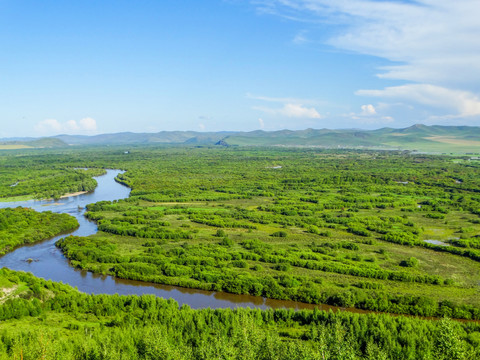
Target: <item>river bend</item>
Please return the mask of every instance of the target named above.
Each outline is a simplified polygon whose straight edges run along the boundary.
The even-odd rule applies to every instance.
[[[54,245],[57,240],[68,235],[88,236],[97,233],[97,225],[84,217],[85,205],[105,200],[110,201],[127,198],[130,192],[129,188],[116,182],[115,177],[122,171],[118,170],[107,170],[106,174],[95,178],[99,184],[93,192],[56,200],[28,201],[0,203],[0,208],[22,206],[31,208],[37,211],[51,211],[57,213],[67,213],[77,218],[80,225],[76,230],[68,234],[63,234],[41,242],[20,247],[0,258],[0,267],[6,267],[13,270],[31,272],[36,276],[49,280],[66,283],[85,293],[100,294],[140,295],[145,294],[152,294],[164,298],[171,298],[178,302],[180,306],[185,304],[195,309],[202,308],[225,308],[248,307],[264,309],[273,308],[311,309],[315,308],[336,310],[337,308],[326,305],[314,305],[295,302],[269,299],[247,295],[239,295],[220,292],[214,292],[129,280],[120,279],[110,276],[101,275],[73,268],[60,250]],[[355,308],[354,312],[364,312]],[[31,258],[35,261],[26,261]]]

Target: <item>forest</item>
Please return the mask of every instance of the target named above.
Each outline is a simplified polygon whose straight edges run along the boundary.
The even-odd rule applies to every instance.
[[[83,166],[73,167],[56,166],[47,160],[32,161],[32,157],[15,157],[8,157],[9,161],[0,161],[2,164],[2,171],[0,179],[0,201],[19,201],[33,199],[47,199],[52,198],[57,199],[66,194],[94,190],[97,185],[96,181],[92,177],[104,174],[106,170],[99,168],[83,169]]]
[[[16,208],[10,208],[0,209],[0,255],[7,253],[17,246],[36,242],[47,239],[74,229],[79,226],[77,220],[73,217],[67,214],[57,214],[50,211],[40,213],[30,209],[18,207]]]
[[[447,318],[433,321],[379,314],[360,315],[346,312],[298,311],[283,309],[265,311],[252,309],[213,309],[193,310],[186,306],[179,308],[176,302],[151,296],[112,296],[83,294],[66,285],[36,278],[29,274],[2,269],[0,273],[0,283],[4,289],[13,289],[18,294],[3,302],[0,307],[0,359],[231,359],[372,359],[477,359],[480,354],[480,324],[470,322],[455,322]]]
[[[29,277],[43,286],[61,288],[60,295],[42,297],[43,290],[25,292],[30,295],[5,301],[0,308],[12,306],[17,301],[28,301],[30,313],[4,318],[11,330],[19,323],[31,332],[2,332],[3,352],[12,356],[27,348],[69,354],[69,358],[108,358],[106,354],[129,353],[124,358],[252,358],[246,349],[260,358],[401,359],[434,358],[465,359],[478,357],[478,322],[455,322],[446,318],[480,320],[480,163],[467,156],[426,155],[409,152],[241,147],[173,147],[141,146],[128,148],[88,148],[34,151],[0,156],[0,163],[7,175],[0,177],[0,196],[7,200],[17,196],[51,198],[82,188],[109,167],[126,170],[115,179],[133,189],[128,199],[88,204],[86,216],[98,224],[98,233],[88,237],[67,236],[56,243],[73,266],[100,274],[190,288],[251,295],[422,317],[418,318],[377,314],[325,313],[320,311],[266,310],[192,310],[164,300],[147,297],[92,296],[70,291],[60,285]],[[28,275],[4,271],[11,284],[27,282]],[[26,325],[29,317],[41,319],[36,325],[40,332]],[[128,342],[114,342],[123,331],[130,334]],[[162,311],[149,314],[143,301]],[[184,335],[174,334],[170,323],[175,323]],[[74,332],[90,333],[90,338],[76,338]],[[68,307],[55,302],[68,297]],[[69,338],[75,338],[73,346],[66,345]],[[212,338],[221,338],[213,347]],[[34,179],[44,182],[38,188]],[[56,349],[39,346],[48,343]],[[21,193],[16,187],[25,184]]]

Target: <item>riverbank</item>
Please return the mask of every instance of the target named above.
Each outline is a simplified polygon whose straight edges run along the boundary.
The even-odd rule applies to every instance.
[[[35,199],[33,195],[23,195],[21,196],[14,196],[6,198],[2,198],[1,197],[0,202],[11,202],[28,201],[32,200],[45,201],[51,201],[55,199]],[[73,197],[90,193],[87,191],[79,191],[72,193],[68,193],[64,195],[60,196],[60,199],[65,199],[71,197]]]
[[[14,202],[29,201],[33,200],[44,201],[50,201],[55,200],[51,198],[49,199],[35,199],[33,195],[24,195],[22,196],[10,197],[4,198],[0,198],[0,202],[6,203],[7,202]],[[75,197],[81,195],[86,194],[90,191],[80,191],[76,192],[70,193],[63,194],[65,195],[60,196],[60,199],[63,199],[71,197]]]
[[[34,200],[34,199],[33,195],[24,195],[22,196],[16,196],[12,197],[0,198],[0,202],[2,203],[13,202],[18,202]]]
[[[150,296],[100,296],[81,293],[64,284],[48,282],[26,273],[17,273],[0,268],[0,284],[2,278],[12,285],[22,284],[23,290],[12,292],[9,299],[0,309],[0,359],[33,359],[46,358],[77,359],[93,358],[100,359],[150,359],[154,358],[185,359],[268,359],[311,360],[320,358],[361,360],[372,359],[478,359],[480,355],[479,325],[459,323],[446,319],[431,321],[420,319],[371,314],[363,315],[344,312],[298,311],[283,309],[261,311],[254,309],[195,310],[172,301]]]
[[[88,191],[77,191],[79,192],[69,193],[68,193],[64,195],[60,196],[60,199],[66,198],[73,197],[81,195],[88,193]]]

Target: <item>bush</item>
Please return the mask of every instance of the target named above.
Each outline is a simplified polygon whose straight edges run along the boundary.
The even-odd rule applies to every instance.
[[[418,266],[418,259],[417,259],[414,257],[410,257],[410,258],[406,260],[402,260],[400,263],[400,266],[405,267],[414,267]]]
[[[225,237],[226,235],[225,231],[222,229],[218,229],[216,232],[215,236],[220,237]]]
[[[226,246],[230,247],[233,246],[234,243],[235,242],[227,237],[224,237],[220,243],[220,245]]]
[[[273,233],[272,232],[271,236],[276,237],[287,237],[287,232],[283,231],[278,231]]]

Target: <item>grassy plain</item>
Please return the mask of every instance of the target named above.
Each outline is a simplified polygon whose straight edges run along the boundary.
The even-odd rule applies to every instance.
[[[480,317],[478,299],[480,278],[479,163],[467,157],[433,156],[401,152],[260,148],[145,148],[132,148],[127,155],[122,149],[68,151],[64,154],[42,153],[30,156],[0,158],[9,169],[3,192],[6,197],[19,190],[12,186],[27,164],[35,164],[27,175],[31,185],[21,191],[40,191],[32,184],[40,177],[43,185],[54,189],[60,177],[73,188],[83,184],[89,173],[75,168],[121,168],[128,171],[117,179],[132,188],[131,198],[113,203],[99,203],[88,207],[88,216],[99,223],[100,233],[88,238],[68,238],[59,244],[75,266],[119,277],[204,289],[259,295],[267,297],[402,313],[473,318]],[[442,241],[450,246],[429,245],[424,240]]]
[[[48,151],[19,158],[0,156],[7,175],[1,179],[3,197],[15,195],[15,172],[26,177],[25,167],[30,168],[25,195],[42,193],[33,185],[37,177],[48,190],[59,191],[58,178],[67,178],[68,187],[81,187],[85,176],[76,174],[75,167],[120,168],[128,171],[117,179],[133,188],[129,199],[89,205],[88,216],[98,222],[101,232],[88,238],[70,237],[59,243],[74,265],[100,273],[183,286],[349,306],[401,313],[479,319],[480,164],[465,157],[434,156],[382,151],[324,151],[316,149],[134,148],[126,156],[123,149],[83,149],[57,154]],[[479,359],[480,331],[477,323],[456,323],[447,320],[431,321],[399,316],[281,310],[195,310],[149,296],[93,296],[79,293],[70,287],[4,269],[0,271],[0,322],[0,359],[68,358],[73,359],[194,359],[217,358],[244,359]],[[428,245],[424,240],[440,240],[450,246]]]
[[[0,144],[0,150],[11,150],[20,149],[24,149],[33,148],[31,147],[26,145],[16,144]]]
[[[179,148],[132,152],[132,160],[122,165],[128,171],[118,179],[133,188],[129,200],[88,206],[88,216],[99,223],[100,233],[89,238],[67,238],[59,244],[75,266],[119,277],[236,293],[246,293],[274,298],[422,315],[447,315],[467,318],[480,316],[479,233],[479,166],[467,157],[458,158],[369,151],[364,152],[281,149],[183,149]],[[430,245],[423,240],[441,240],[450,246]]]

